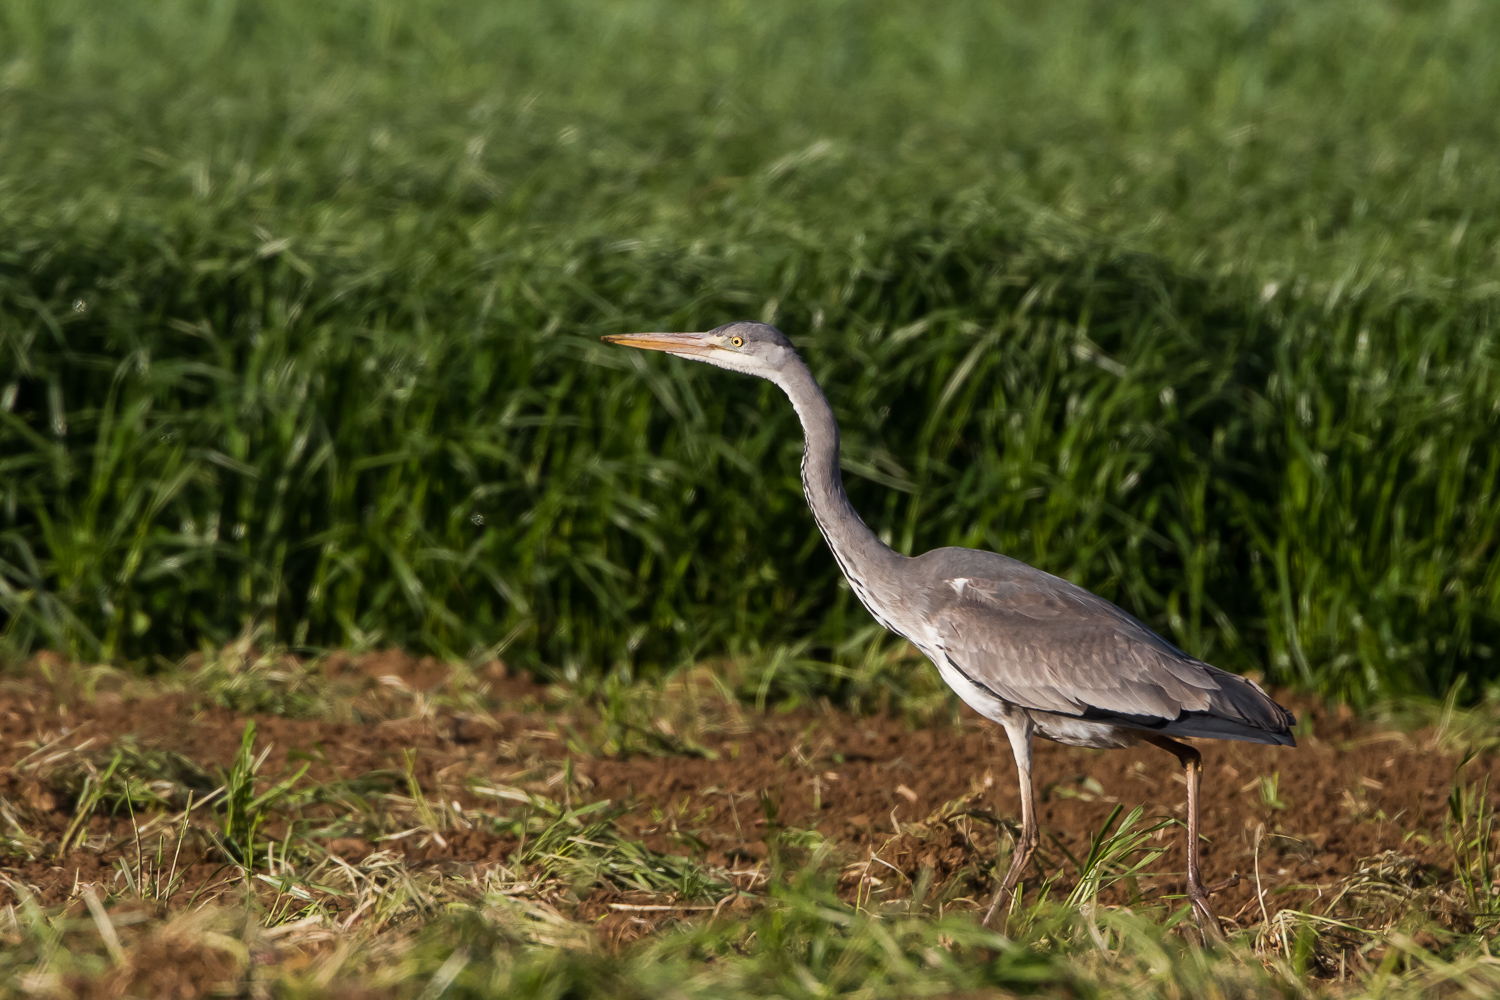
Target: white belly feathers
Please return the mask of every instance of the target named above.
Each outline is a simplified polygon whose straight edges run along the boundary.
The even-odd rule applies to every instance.
[[[1089,720],[1031,709],[1022,709],[1032,720],[1038,735],[1059,743],[1090,748],[1111,749],[1133,746],[1140,742],[1140,735],[1132,729],[1105,722]],[[944,682],[970,707],[987,719],[1002,725],[1013,710],[1011,705],[985,688],[975,683],[951,665],[940,649],[919,645],[920,649],[937,668]]]

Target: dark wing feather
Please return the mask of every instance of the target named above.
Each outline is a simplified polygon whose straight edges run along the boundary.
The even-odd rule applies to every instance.
[[[1252,682],[1188,656],[1122,610],[1080,587],[1007,558],[963,550],[938,550],[966,554],[931,581],[935,599],[927,614],[941,653],[952,666],[1005,701],[1031,709],[1119,724],[1168,734],[1289,743],[1293,717]]]

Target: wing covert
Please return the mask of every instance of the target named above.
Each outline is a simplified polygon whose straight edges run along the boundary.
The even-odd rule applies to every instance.
[[[1291,717],[1252,682],[1188,656],[1122,610],[1083,589],[1033,569],[1026,579],[952,577],[945,581],[954,598],[931,610],[931,629],[939,651],[954,668],[1001,699],[1029,709],[1088,718],[1121,717],[1119,721],[1136,725],[1166,724],[1189,715],[1205,715],[1271,732],[1285,730]]]

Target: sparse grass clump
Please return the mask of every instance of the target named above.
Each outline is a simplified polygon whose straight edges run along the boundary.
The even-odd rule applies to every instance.
[[[287,717],[330,717],[338,713],[337,695],[325,679],[318,676],[318,664],[314,661],[304,662],[282,650],[269,654],[257,651],[249,641],[242,640],[202,658],[192,677],[192,688],[205,693],[214,705],[239,712],[270,714]]]

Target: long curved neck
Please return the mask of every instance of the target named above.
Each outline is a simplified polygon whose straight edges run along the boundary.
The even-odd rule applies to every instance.
[[[830,405],[807,367],[800,364],[780,372],[775,380],[791,400],[803,427],[805,440],[802,474],[805,494],[816,521],[843,572],[862,601],[885,625],[881,606],[885,605],[885,588],[879,584],[892,579],[892,570],[907,559],[883,543],[852,508],[843,485],[839,462],[839,429]]]

